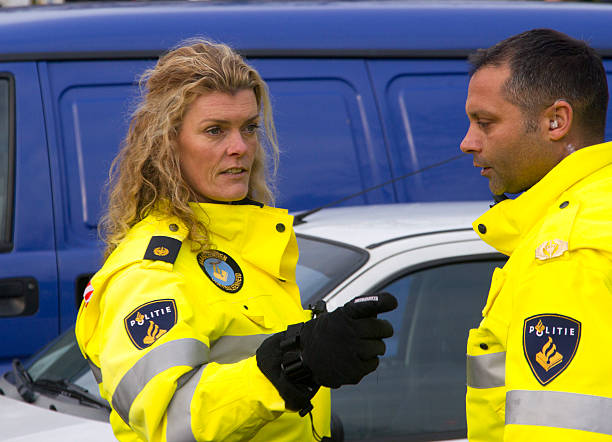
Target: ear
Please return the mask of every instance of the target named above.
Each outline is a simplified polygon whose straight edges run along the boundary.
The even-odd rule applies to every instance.
[[[548,108],[544,112],[545,123],[550,140],[557,141],[564,137],[569,132],[573,122],[573,110],[571,104],[564,99],[558,99]]]

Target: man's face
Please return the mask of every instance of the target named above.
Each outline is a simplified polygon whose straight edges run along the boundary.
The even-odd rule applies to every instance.
[[[547,130],[544,126],[546,120],[542,117],[538,117],[534,130],[528,131],[525,123],[528,116],[517,106],[507,101],[503,93],[503,86],[510,73],[508,66],[482,67],[472,77],[469,84],[466,111],[471,124],[460,146],[462,151],[473,155],[474,166],[481,169],[481,175],[489,179],[489,186],[493,194],[499,195],[503,193],[518,193],[531,187],[545,175],[560,160],[553,157],[553,152],[546,142]]]

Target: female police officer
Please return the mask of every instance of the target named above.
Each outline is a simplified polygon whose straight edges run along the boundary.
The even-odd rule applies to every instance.
[[[317,440],[330,433],[329,391],[324,388],[357,382],[375,368],[384,350],[383,338],[392,335],[390,323],[375,318],[377,313],[395,308],[396,300],[389,295],[357,298],[339,309],[311,320],[312,312],[302,310],[295,278],[297,247],[290,214],[259,202],[272,203],[272,192],[266,178],[266,149],[270,150],[275,164],[278,152],[266,86],[256,71],[227,46],[196,40],[163,56],[154,68],[145,74],[146,90],[144,100],[134,114],[124,146],[113,165],[109,206],[102,224],[106,246],[106,263],[91,281],[77,319],[76,336],[100,385],[101,394],[112,404],[111,425],[119,441],[266,440]]]

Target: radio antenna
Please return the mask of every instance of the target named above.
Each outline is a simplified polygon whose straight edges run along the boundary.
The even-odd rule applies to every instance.
[[[457,155],[406,174],[397,177],[385,182],[366,189],[331,202],[319,207],[298,214],[294,216],[294,226],[306,223],[305,218],[325,208],[331,207],[356,197],[377,189],[387,185],[406,178],[443,165],[449,163],[465,156],[467,154],[461,153]]]

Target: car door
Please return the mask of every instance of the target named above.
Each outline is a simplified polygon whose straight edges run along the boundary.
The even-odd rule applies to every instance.
[[[49,160],[36,64],[30,62],[0,63],[0,336],[4,337],[0,350],[0,372],[7,368],[12,358],[29,355],[57,334],[59,330],[57,318],[58,303],[57,270],[49,169]]]
[[[429,237],[430,245],[425,245],[427,238],[420,237],[417,244],[404,241],[404,251],[381,260],[363,270],[359,275],[329,298],[328,303],[331,309],[359,295],[383,291],[391,293],[399,300],[398,309],[380,316],[393,323],[394,336],[386,340],[387,350],[377,370],[366,377],[357,386],[345,386],[332,392],[332,410],[342,421],[347,440],[372,441],[419,440],[445,440],[466,438],[465,409],[465,347],[469,329],[477,326],[480,320],[480,312],[485,302],[493,269],[504,264],[504,258],[480,241],[463,239],[449,240],[453,233]]]

